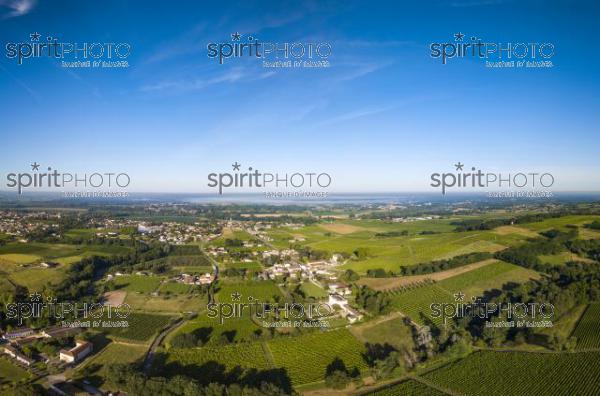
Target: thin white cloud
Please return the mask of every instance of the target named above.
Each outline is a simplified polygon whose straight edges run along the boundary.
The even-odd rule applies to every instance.
[[[1,64],[0,65],[0,70],[1,70],[5,73],[19,86],[27,93],[39,104],[41,103],[40,98],[40,94],[39,96],[38,92],[33,89],[28,85],[21,80],[16,77],[7,69]]]
[[[242,68],[232,68],[223,73],[206,79],[189,79],[167,80],[158,83],[143,86],[140,90],[144,92],[183,92],[203,89],[212,85],[226,83],[234,83],[241,80],[248,81],[252,81],[261,80],[270,77],[276,73],[272,71],[260,73],[252,73]]]
[[[342,114],[335,117],[330,118],[321,122],[316,125],[318,126],[323,126],[335,124],[342,122],[352,121],[356,119],[370,116],[391,110],[397,107],[395,104],[390,106],[374,107],[371,108],[358,110]]]
[[[36,4],[37,0],[0,0],[0,10],[5,11],[1,16],[2,19],[6,19],[25,15],[33,9]]]
[[[352,121],[360,118],[372,116],[378,114],[410,105],[423,102],[442,98],[444,96],[416,96],[411,98],[410,98],[390,104],[368,107],[341,114],[318,122],[315,126],[320,127],[345,122]]]
[[[375,72],[388,66],[394,62],[388,61],[378,61],[380,62],[369,63],[347,64],[352,68],[349,72],[340,74],[340,76],[336,79],[339,81],[350,81],[364,76]]]

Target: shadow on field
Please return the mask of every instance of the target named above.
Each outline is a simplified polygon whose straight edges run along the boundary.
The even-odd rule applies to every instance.
[[[252,368],[245,368],[238,366],[228,370],[226,366],[215,361],[209,361],[202,364],[194,364],[184,365],[178,362],[166,362],[167,355],[162,352],[156,355],[153,367],[160,367],[160,376],[171,377],[178,375],[184,375],[195,379],[202,385],[207,385],[211,382],[225,384],[237,384],[259,388],[264,383],[273,384],[288,393],[292,392],[292,386],[290,377],[285,369],[279,368],[260,370]]]

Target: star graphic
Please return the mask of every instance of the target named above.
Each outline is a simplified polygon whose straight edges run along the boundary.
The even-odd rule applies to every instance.
[[[455,301],[464,301],[465,294],[461,292],[459,292],[454,294]]]
[[[232,165],[234,171],[239,171],[240,169],[241,163],[240,165],[237,161],[233,164]]]
[[[460,32],[459,32],[455,34],[454,33],[455,41],[463,41],[463,39],[465,35]]]
[[[30,34],[31,41],[39,41],[39,39],[41,35],[37,32]]]
[[[457,171],[459,170],[462,171],[464,166],[464,164],[463,164],[459,161],[458,163],[454,165]]]
[[[36,162],[35,162],[32,164],[31,165],[32,170],[37,171],[39,170],[40,164],[39,164]]]
[[[231,34],[232,41],[240,41],[240,39],[241,35],[237,32]]]
[[[240,301],[241,297],[241,294],[240,293],[236,291],[237,292],[232,293],[231,296],[232,300],[235,301]]]
[[[41,296],[38,292],[34,292],[36,293],[30,294],[30,300],[33,302],[39,302],[41,300]]]

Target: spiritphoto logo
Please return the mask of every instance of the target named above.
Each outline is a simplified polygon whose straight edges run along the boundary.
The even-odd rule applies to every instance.
[[[555,182],[554,176],[548,172],[532,172],[528,171],[508,173],[485,172],[475,167],[470,167],[470,172],[464,169],[465,165],[459,161],[458,163],[453,165],[455,169],[455,172],[435,173],[430,175],[431,182],[430,186],[436,188],[440,188],[443,195],[451,188],[496,188],[500,189],[513,188],[520,189],[533,188],[549,188],[553,186]],[[542,197],[551,196],[551,193],[547,191],[539,191],[532,195]],[[513,194],[524,197],[532,194]]]
[[[29,40],[21,42],[9,42],[5,44],[5,54],[8,59],[16,59],[18,65],[22,65],[26,60],[43,58],[56,59],[61,61],[61,66],[69,68],[125,68],[130,66],[127,60],[131,52],[131,44],[124,42],[69,42],[61,41],[56,37],[50,35],[43,38],[41,33],[36,32],[29,34]]]
[[[276,195],[282,192],[270,192],[265,189],[272,188],[285,188],[293,190],[285,193],[289,196],[321,197],[326,196],[326,192],[320,191],[307,191],[301,189],[324,189],[329,187],[332,182],[332,176],[325,172],[294,172],[290,173],[286,172],[282,173],[276,172],[263,172],[251,166],[243,169],[241,164],[236,161],[232,165],[232,172],[228,172],[212,173],[208,174],[208,187],[216,188],[221,196],[225,189],[241,189],[245,190],[264,189],[267,196],[272,194]]]
[[[224,324],[226,320],[244,318],[250,318],[254,317],[261,321],[261,327],[327,327],[328,323],[319,319],[331,316],[336,311],[328,304],[323,302],[313,303],[285,303],[263,302],[258,299],[251,296],[247,296],[247,302],[243,302],[243,295],[236,291],[231,294],[231,302],[215,302],[207,304],[207,316],[212,319],[218,319],[219,324]]]
[[[19,195],[23,194],[25,190],[37,189],[39,190],[43,189],[50,190],[56,188],[74,189],[91,188],[92,192],[86,192],[86,195],[95,196],[123,196],[127,195],[125,192],[121,191],[129,186],[131,179],[127,173],[121,172],[116,173],[112,172],[98,172],[84,173],[62,172],[49,166],[43,169],[40,164],[35,161],[30,166],[32,171],[22,172],[14,172],[6,174],[6,186],[10,189],[15,189]],[[101,191],[101,189],[112,189],[118,191]]]
[[[11,320],[15,320],[20,327],[25,321],[46,318],[62,322],[63,327],[124,327],[122,321],[128,318],[131,312],[131,307],[125,303],[115,306],[105,302],[92,303],[82,302],[60,302],[55,298],[51,296],[43,296],[37,292],[29,295],[29,301],[19,302],[13,302],[5,304],[6,318]],[[91,323],[87,326],[82,321],[92,321],[97,322],[96,326]],[[110,320],[116,320],[115,324]]]
[[[224,64],[226,60],[232,59],[249,58],[253,58],[262,60],[262,66],[266,68],[325,68],[330,66],[328,59],[332,53],[332,47],[330,43],[324,42],[265,42],[252,35],[248,35],[244,38],[242,34],[236,32],[231,34],[231,40],[227,42],[211,42],[207,44],[207,56],[212,59],[217,59],[220,64]]]
[[[469,41],[465,38],[465,34],[458,32],[453,35],[453,40],[446,42],[432,42],[430,45],[430,58],[441,59],[442,64],[447,64],[450,59],[455,59],[460,58],[481,59],[486,61],[486,67],[495,68],[550,68],[554,66],[551,60],[555,54],[555,47],[553,43],[547,42],[487,42],[476,36],[471,36]]]
[[[461,292],[454,293],[455,303],[430,303],[431,317],[436,318],[441,318],[444,325],[450,320],[464,318],[478,318],[486,320],[486,327],[551,327],[555,309],[553,304],[533,302],[522,303],[500,302],[502,303],[485,302],[476,297],[472,297],[470,302],[465,301],[465,294]],[[491,320],[500,316],[504,315],[509,320],[495,322]]]

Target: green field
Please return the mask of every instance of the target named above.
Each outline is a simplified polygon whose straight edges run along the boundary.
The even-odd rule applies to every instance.
[[[358,340],[364,343],[379,344],[383,345],[388,344],[397,350],[402,350],[403,348],[412,349],[414,345],[411,327],[405,324],[402,318],[398,317],[394,317],[388,320],[368,322],[363,324],[351,327],[350,330]]]
[[[498,395],[506,396],[517,395],[588,395],[600,394],[600,383],[597,379],[600,371],[600,353],[591,352],[587,353],[552,353],[480,351],[425,375],[424,378],[440,386],[461,394],[489,396]]]
[[[235,317],[225,318],[221,324],[219,318],[208,318],[207,312],[203,312],[195,319],[188,322],[179,329],[177,333],[188,333],[201,330],[210,333],[210,336],[207,345],[214,345],[219,343],[222,336],[226,336],[229,342],[234,342],[253,341],[266,331],[254,322],[250,316],[250,310],[245,310],[242,317]],[[282,298],[281,292],[274,282],[270,281],[221,281],[216,298],[219,303],[246,303],[250,302],[249,298],[263,302],[273,301],[277,298]],[[239,293],[239,300],[234,300],[235,293]],[[203,300],[203,309],[206,305],[207,301]]]
[[[328,296],[328,292],[324,289],[320,287],[309,281],[307,282],[302,283],[301,287],[302,291],[306,294],[307,297],[312,297],[318,299],[326,298]]]
[[[118,276],[113,279],[117,289],[126,291],[130,292],[147,293],[151,293],[157,290],[160,284],[163,279],[159,277],[154,276],[132,275],[128,275],[124,276]]]
[[[103,328],[102,331],[108,335],[117,339],[122,339],[137,342],[147,342],[162,329],[167,326],[172,319],[172,316],[146,313],[131,312],[129,316],[125,319],[121,319],[113,317],[110,321],[119,321],[123,320],[128,322],[129,326],[122,328]]]
[[[235,292],[240,294],[240,300],[236,302],[245,302],[252,301],[248,298],[262,302],[274,301],[276,296],[278,297],[282,297],[281,292],[275,283],[271,281],[248,281],[244,282],[228,281],[222,281],[220,284],[220,289],[217,295],[217,300],[220,302],[234,302],[232,296]]]
[[[268,347],[272,354],[275,366],[285,368],[294,385],[307,384],[322,381],[325,375],[327,366],[337,358],[341,359],[348,370],[357,369],[362,370],[366,369],[366,363],[361,355],[365,350],[364,346],[346,329],[324,332],[317,332],[295,337],[280,337],[268,342]]]
[[[441,281],[437,283],[439,287],[453,294],[459,292],[463,293],[469,298],[482,295],[484,291],[494,289],[501,289],[504,284],[511,283],[522,283],[532,279],[536,279],[540,276],[534,271],[530,270],[508,263],[500,261],[496,261],[473,270]]]
[[[96,386],[101,386],[106,384],[113,385],[107,375],[107,370],[110,365],[121,363],[125,364],[138,362],[142,361],[148,349],[146,345],[135,345],[116,343],[111,343],[95,355],[85,364],[88,374],[86,377]]]
[[[132,308],[138,311],[174,313],[189,312],[197,312],[206,307],[208,297],[195,294],[184,294],[153,296],[148,294],[132,293],[127,293],[125,303],[129,304]]]
[[[158,290],[161,294],[163,293],[178,294],[188,294],[195,287],[192,285],[185,284],[172,281],[168,281],[161,284]]]
[[[549,219],[539,222],[530,223],[524,224],[519,224],[519,226],[524,227],[537,232],[544,231],[552,229],[560,229],[564,231],[568,229],[567,225],[573,225],[582,226],[595,220],[600,220],[600,216],[594,215],[572,215],[570,216],[564,216],[556,218]]]
[[[12,281],[33,291],[39,291],[51,284],[56,284],[63,280],[65,271],[70,265],[84,258],[96,255],[103,256],[126,253],[130,250],[126,247],[109,245],[77,245],[46,243],[20,243],[12,242],[0,247],[0,271],[4,271]],[[51,268],[42,268],[37,264],[42,261],[48,261],[57,262],[59,266]]]
[[[244,343],[215,347],[211,347],[180,349],[170,349],[164,361],[158,362],[153,369],[158,373],[169,376],[180,375],[187,375],[203,382],[222,381],[234,374],[240,376],[239,369],[251,369],[265,370],[272,367],[266,357],[261,343]]]
[[[372,392],[368,393],[369,396],[442,396],[447,394],[424,384],[416,380],[410,379],[395,385]]]
[[[177,334],[190,333],[198,331],[208,335],[208,341],[206,345],[218,345],[222,336],[225,336],[231,342],[236,342],[253,341],[261,334],[267,332],[267,330],[254,323],[250,317],[246,316],[239,318],[231,318],[225,319],[221,325],[218,318],[209,318],[206,313],[202,313],[195,319],[186,323],[177,332]]]
[[[392,306],[408,316],[419,324],[425,324],[427,318],[437,324],[441,323],[440,318],[432,318],[430,304],[435,303],[454,303],[454,294],[460,292],[464,293],[467,300],[475,296],[481,296],[485,290],[500,289],[507,283],[521,283],[540,276],[534,271],[525,269],[518,266],[500,261],[493,261],[491,263],[475,269],[443,280],[434,284],[427,284],[407,291],[395,290],[388,292],[392,300]]]
[[[580,319],[572,335],[577,338],[577,349],[581,349],[600,348],[600,303],[593,304],[590,304],[586,309],[583,315]]]
[[[439,325],[443,321],[439,318],[433,318],[430,306],[433,303],[453,303],[454,299],[451,293],[441,288],[435,284],[429,284],[408,291],[400,292],[393,291],[389,293],[392,300],[392,306],[404,314],[408,316],[417,323],[424,325],[429,320]]]
[[[269,234],[274,238],[289,238],[293,235],[302,235],[306,240],[300,243],[314,249],[326,251],[331,253],[344,252],[350,254],[358,248],[366,248],[368,252],[368,258],[361,260],[350,260],[341,268],[349,268],[363,274],[370,269],[382,268],[386,270],[398,271],[401,266],[408,266],[423,262],[442,259],[473,252],[494,252],[525,241],[526,236],[517,234],[499,234],[492,231],[456,232],[448,232],[447,226],[444,233],[430,235],[413,235],[384,238],[376,237],[374,231],[368,228],[348,234],[337,234],[326,230],[318,226],[309,226],[283,234],[281,229]],[[395,230],[403,224],[386,226],[391,230]],[[360,222],[352,222],[353,227],[359,227]]]
[[[51,260],[59,261],[60,258],[83,255],[89,256],[94,255],[101,255],[124,254],[131,250],[126,247],[115,245],[76,245],[52,243],[43,243],[33,242],[25,244],[21,243],[13,242],[0,247],[0,257],[7,255],[21,255],[34,256],[38,259]]]
[[[259,263],[255,261],[250,261],[252,262],[235,262],[231,263],[229,262],[224,265],[224,268],[247,269],[253,271],[257,271],[262,269],[262,265]]]
[[[566,263],[571,261],[575,261],[590,262],[591,260],[587,258],[583,258],[571,252],[566,251],[553,255],[544,255],[538,256],[542,263],[550,265],[562,265]]]
[[[9,358],[4,356],[0,356],[0,384],[9,383],[9,382],[18,381],[25,379],[29,377],[29,373],[24,369],[12,363]]]

